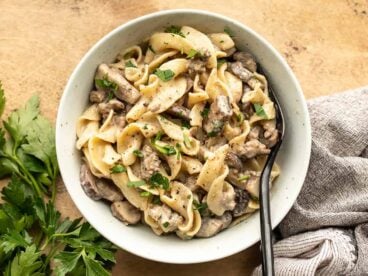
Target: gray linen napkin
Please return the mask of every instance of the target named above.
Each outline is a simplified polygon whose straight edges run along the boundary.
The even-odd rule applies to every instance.
[[[276,275],[306,275],[368,275],[368,86],[355,90],[330,96],[313,99],[308,102],[312,127],[312,148],[310,164],[307,176],[301,192],[291,210],[279,226],[280,231],[283,239],[274,244],[275,268]],[[261,275],[261,266],[254,270],[253,275]]]

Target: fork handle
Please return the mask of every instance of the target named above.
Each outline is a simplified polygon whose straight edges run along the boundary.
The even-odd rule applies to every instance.
[[[270,202],[269,185],[270,177],[273,165],[279,148],[281,144],[281,139],[274,147],[271,151],[268,157],[263,171],[260,179],[261,183],[260,188],[260,213],[261,235],[262,266],[262,276],[274,276],[274,261],[272,239],[272,228],[271,221]]]

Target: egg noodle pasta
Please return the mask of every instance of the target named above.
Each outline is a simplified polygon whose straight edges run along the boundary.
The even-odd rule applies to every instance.
[[[274,104],[268,95],[267,79],[257,72],[257,65],[252,54],[236,49],[236,39],[226,32],[206,34],[190,26],[169,26],[162,31],[158,31],[141,43],[121,50],[113,64],[100,64],[97,69],[93,89],[89,95],[90,104],[78,120],[76,127],[77,136],[76,147],[83,155],[81,172],[82,188],[92,198],[102,198],[111,205],[112,214],[126,225],[142,223],[151,228],[155,234],[161,235],[173,233],[182,239],[210,237],[229,227],[237,224],[246,219],[259,208],[258,198],[260,176],[270,150],[280,138],[276,128]],[[271,173],[271,185],[280,173],[280,167],[275,163]],[[111,193],[119,193],[120,197],[113,197]]]

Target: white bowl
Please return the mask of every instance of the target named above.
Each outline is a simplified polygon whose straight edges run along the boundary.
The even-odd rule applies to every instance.
[[[225,26],[229,27],[235,35],[236,46],[240,49],[245,49],[251,52],[262,66],[276,92],[285,115],[286,125],[286,133],[280,154],[277,159],[282,171],[271,191],[272,224],[274,228],[286,215],[296,199],[301,189],[309,163],[311,143],[311,134],[309,117],[303,93],[297,80],[287,63],[281,56],[266,40],[249,28],[234,20],[223,16],[205,11],[193,10],[167,10],[140,17],[116,28],[95,44],[81,60],[69,79],[62,97],[58,112],[56,131],[56,141],[58,160],[63,180],[72,199],[80,211],[93,227],[113,243],[125,250],[142,257],[157,261],[171,263],[197,263],[215,260],[234,254],[247,248],[260,240],[259,213],[254,214],[246,221],[215,236],[208,239],[195,239],[187,241],[183,241],[174,236],[157,236],[146,226],[126,226],[112,216],[108,205],[91,199],[85,194],[80,185],[79,176],[81,157],[75,146],[76,136],[76,122],[88,104],[88,95],[92,87],[96,68],[101,63],[112,62],[120,50],[135,44],[148,37],[154,32],[170,25],[189,25],[205,33],[222,32]]]

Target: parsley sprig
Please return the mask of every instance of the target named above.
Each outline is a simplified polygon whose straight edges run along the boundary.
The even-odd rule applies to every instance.
[[[165,30],[166,33],[171,33],[176,34],[180,36],[185,38],[185,35],[181,32],[181,28],[178,26],[172,25],[168,27]]]
[[[62,218],[54,203],[56,196],[56,183],[59,171],[56,158],[54,130],[52,126],[44,117],[39,114],[39,101],[38,97],[32,97],[24,107],[12,112],[4,122],[4,126],[0,128],[0,178],[10,177],[10,180],[1,192],[2,200],[0,207],[0,274],[8,276],[13,275],[58,275],[62,276],[67,274],[80,275],[110,275],[106,269],[115,262],[114,255],[115,247],[103,237],[86,222],[82,223],[82,218],[73,220]],[[5,96],[0,84],[0,116],[2,115],[5,105]]]

